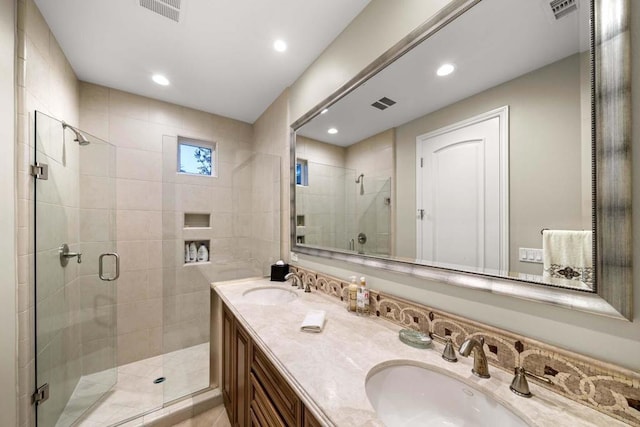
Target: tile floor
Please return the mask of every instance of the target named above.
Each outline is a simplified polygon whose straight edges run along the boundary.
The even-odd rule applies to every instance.
[[[161,407],[165,403],[208,387],[209,383],[209,342],[184,349],[117,367],[117,382],[113,384],[116,377],[116,369],[104,371],[82,377],[55,427],[68,427],[82,414],[76,426],[83,427],[107,427]],[[165,376],[165,382],[155,385],[154,379]],[[88,406],[107,390],[94,406]]]
[[[224,404],[214,408],[213,408],[198,415],[182,422],[174,425],[174,427],[232,427],[224,408]]]

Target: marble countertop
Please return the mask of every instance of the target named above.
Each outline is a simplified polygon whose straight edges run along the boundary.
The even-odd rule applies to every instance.
[[[482,380],[471,373],[473,358],[459,357],[457,363],[446,362],[441,357],[442,345],[435,342],[427,349],[417,349],[404,344],[398,339],[399,326],[374,316],[361,317],[347,311],[345,304],[332,297],[319,292],[306,293],[281,282],[270,282],[268,278],[215,283],[211,286],[235,315],[254,341],[289,382],[301,398],[306,407],[324,424],[339,426],[383,426],[365,394],[365,381],[370,370],[378,365],[398,361],[422,364],[436,370],[446,371],[449,375],[479,390],[487,393],[509,408],[532,426],[576,427],[581,426],[626,426],[622,422],[538,386],[530,379],[529,384],[533,397],[529,399],[516,396],[508,389],[513,375],[493,366],[489,366],[491,378]],[[248,302],[243,297],[243,293],[251,288],[273,286],[295,291],[299,296],[292,301],[276,305],[259,305]],[[317,334],[300,331],[300,325],[309,310],[325,310],[326,320],[323,331]]]

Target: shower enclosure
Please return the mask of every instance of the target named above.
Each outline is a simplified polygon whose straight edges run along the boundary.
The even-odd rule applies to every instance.
[[[308,178],[304,185],[296,185],[296,237],[298,243],[353,251],[377,255],[389,255],[391,242],[391,178],[387,176],[369,176],[365,174],[357,175],[354,169],[308,161]]]
[[[36,355],[36,384],[41,389],[37,406],[38,426],[71,426],[85,411],[108,393],[117,380],[116,357],[116,312],[118,268],[115,235],[115,148],[105,141],[92,137],[89,145],[80,146],[75,130],[44,114],[36,111],[35,118],[35,247]]]
[[[37,111],[35,115],[35,202],[35,273],[36,329],[35,336],[37,401],[37,426],[116,426],[214,386],[210,379],[210,282],[265,275],[280,253],[280,157],[246,151],[234,151],[233,147],[221,145],[217,177],[192,176],[176,172],[177,136],[165,136],[157,144],[162,146],[161,175],[156,182],[135,181],[122,176],[130,164],[118,165],[118,147]],[[208,249],[208,259],[186,263],[185,245],[193,242]],[[144,200],[133,200],[126,186],[153,188],[153,194],[139,193]]]

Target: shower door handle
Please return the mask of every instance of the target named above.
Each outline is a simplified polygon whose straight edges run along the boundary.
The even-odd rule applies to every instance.
[[[99,256],[99,278],[104,281],[113,281],[118,279],[120,274],[120,259],[118,253],[112,252],[114,253],[104,253]],[[115,259],[115,263],[116,269],[114,277],[107,277],[103,275],[103,261],[106,256],[113,256]]]

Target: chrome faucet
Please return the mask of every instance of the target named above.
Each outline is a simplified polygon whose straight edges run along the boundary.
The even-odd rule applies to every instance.
[[[459,349],[460,356],[468,357],[473,350],[474,366],[471,372],[475,375],[482,378],[490,378],[486,356],[483,349],[484,341],[484,337],[479,337],[478,339],[474,338],[467,338],[461,345]]]
[[[291,279],[292,283],[291,287],[292,286],[298,286],[298,289],[303,289],[304,287],[302,281],[299,276],[294,273],[289,273],[284,277],[287,281]]]

